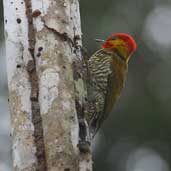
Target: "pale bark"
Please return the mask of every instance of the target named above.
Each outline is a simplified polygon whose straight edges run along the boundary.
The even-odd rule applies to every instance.
[[[7,68],[8,75],[9,95],[11,113],[13,145],[13,158],[14,170],[20,171],[92,171],[91,153],[84,154],[80,153],[77,147],[79,138],[78,133],[79,129],[78,127],[77,110],[75,104],[75,99],[82,107],[86,93],[81,75],[72,77],[79,72],[79,68],[82,64],[80,49],[81,43],[81,32],[79,8],[78,0],[17,0],[13,1],[9,0],[4,0],[4,9],[6,44]],[[73,68],[73,63],[77,64],[78,68]]]

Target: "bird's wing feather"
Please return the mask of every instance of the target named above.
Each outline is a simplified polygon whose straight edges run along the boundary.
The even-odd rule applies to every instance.
[[[94,136],[100,126],[101,123],[99,121],[104,117],[103,115],[105,114],[104,111],[105,100],[108,88],[108,79],[111,77],[108,77],[112,74],[111,65],[112,61],[111,54],[106,52],[102,50],[97,52],[90,58],[89,63],[90,79],[90,84],[91,89],[90,94],[92,101],[93,103],[94,101],[95,110],[96,108],[95,113],[92,113],[90,117],[90,125],[91,129],[94,128],[93,132]]]
[[[107,118],[108,114],[112,111],[113,106],[120,95],[122,89],[124,84],[126,72],[127,72],[127,63],[120,58],[117,54],[113,53],[112,54],[103,50],[101,50],[97,52],[89,59],[90,78],[91,86],[92,88],[89,94],[91,94],[94,103],[95,109],[95,113],[92,113],[90,119],[90,129],[94,136],[100,127],[103,121]]]

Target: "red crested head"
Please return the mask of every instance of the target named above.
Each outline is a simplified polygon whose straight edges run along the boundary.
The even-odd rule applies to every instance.
[[[102,45],[103,48],[106,49],[116,49],[122,53],[120,54],[122,54],[127,57],[126,58],[130,57],[131,54],[135,51],[137,47],[136,42],[133,37],[128,34],[124,33],[115,33],[117,34],[113,34],[108,38],[107,39]]]

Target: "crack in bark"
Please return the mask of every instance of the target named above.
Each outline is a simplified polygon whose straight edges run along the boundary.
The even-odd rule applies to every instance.
[[[36,39],[35,36],[35,30],[33,24],[32,11],[32,7],[31,0],[24,0],[26,9],[26,14],[28,21],[28,34],[29,50],[32,57],[32,60],[29,60],[27,65],[27,69],[29,76],[29,77],[31,84],[31,93],[30,98],[31,102],[32,114],[32,120],[34,127],[34,138],[36,149],[36,154],[38,165],[36,169],[36,171],[46,171],[47,169],[45,151],[44,142],[43,131],[42,120],[40,112],[39,97],[38,99],[39,93],[39,86],[38,77],[36,69],[36,62],[34,54],[35,48]]]
[[[83,49],[82,48],[80,44],[79,46],[77,41],[81,40],[81,39],[80,35],[75,35],[75,31],[74,30],[74,35],[73,39],[70,37],[69,36],[66,32],[62,33],[61,33],[55,29],[48,26],[43,18],[43,16],[41,19],[44,24],[44,27],[49,30],[51,31],[61,39],[59,40],[66,41],[69,43],[71,50],[74,48],[74,53],[77,55],[76,51],[79,50]],[[75,28],[72,29],[75,30]]]
[[[46,28],[51,31],[56,35],[63,41],[65,41],[69,42],[69,45],[71,45],[71,50],[73,46],[74,47],[75,47],[74,42],[68,35],[68,34],[64,32],[65,33],[61,33],[56,30],[55,29],[50,27],[46,25],[44,20],[43,20],[45,28]]]

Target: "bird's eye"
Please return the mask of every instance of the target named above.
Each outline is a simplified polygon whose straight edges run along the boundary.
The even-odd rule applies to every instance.
[[[113,37],[109,40],[116,40],[118,38],[115,37]]]

